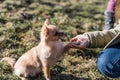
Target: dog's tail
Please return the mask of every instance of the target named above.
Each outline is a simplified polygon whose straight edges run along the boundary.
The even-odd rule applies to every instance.
[[[8,62],[6,63],[10,64],[11,67],[14,68],[14,63],[15,65],[16,61],[14,58],[6,57],[4,58],[2,58],[0,62]]]

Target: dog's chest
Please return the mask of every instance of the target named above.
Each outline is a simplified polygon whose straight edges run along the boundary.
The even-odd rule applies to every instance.
[[[61,55],[63,51],[63,44],[59,43],[61,44],[57,43],[53,43],[55,44],[50,46],[44,46],[44,44],[41,48],[40,58],[45,61],[54,61],[58,60]]]
[[[48,59],[55,59],[62,53],[57,51],[60,51],[56,48],[58,47],[49,48],[51,47],[43,47],[41,51],[41,52],[40,56],[43,58]]]

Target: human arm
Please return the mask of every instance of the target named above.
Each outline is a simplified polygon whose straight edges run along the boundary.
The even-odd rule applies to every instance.
[[[100,47],[102,48],[103,47],[115,37],[120,31],[120,27],[115,28],[110,30],[101,31],[87,32],[81,35],[79,35],[71,39],[71,45],[70,46],[74,48],[82,48],[80,49],[85,48],[99,48],[97,47],[101,48]]]
[[[105,25],[103,28],[104,30],[108,30],[113,28],[115,20],[114,22],[114,11],[116,0],[109,0],[107,6],[107,8],[104,13]]]

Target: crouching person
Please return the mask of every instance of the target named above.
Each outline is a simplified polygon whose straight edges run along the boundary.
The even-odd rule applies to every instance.
[[[105,45],[105,48],[101,52],[98,57],[96,63],[96,65],[99,71],[103,74],[109,77],[114,78],[120,77],[120,23],[119,23],[116,28],[108,30],[101,31],[87,32],[83,34],[79,35],[75,36],[77,37],[72,38],[69,46],[72,48],[84,49],[85,48],[103,48]]]

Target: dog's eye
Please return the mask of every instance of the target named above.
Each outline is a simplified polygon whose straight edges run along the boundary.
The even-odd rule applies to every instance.
[[[55,36],[59,35],[58,34],[57,30],[55,33]]]

